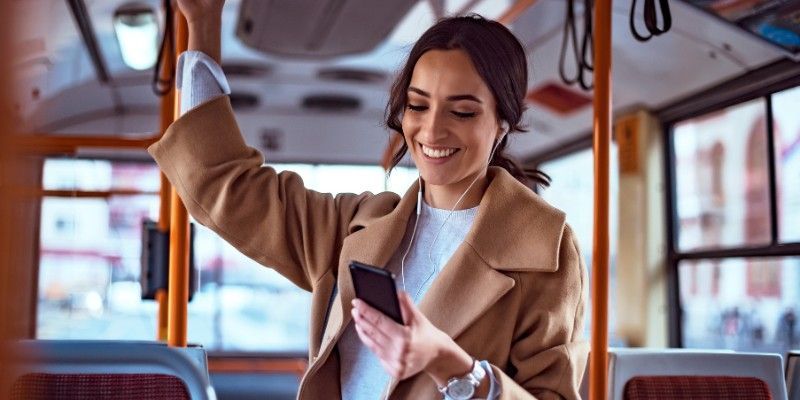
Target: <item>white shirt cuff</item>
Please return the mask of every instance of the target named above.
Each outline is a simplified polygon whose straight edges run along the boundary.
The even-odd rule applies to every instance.
[[[485,371],[490,383],[488,397],[487,395],[487,400],[494,400],[498,399],[501,393],[501,388],[499,383],[495,376],[492,368],[489,362],[485,360],[480,361],[481,366]]]
[[[180,91],[180,111],[181,115],[202,104],[222,95],[230,94],[230,88],[221,66],[205,53],[198,51],[185,51],[179,56],[176,72],[176,86]]]

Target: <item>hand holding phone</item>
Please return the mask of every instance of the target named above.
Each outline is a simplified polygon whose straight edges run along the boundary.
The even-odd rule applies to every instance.
[[[355,261],[351,261],[349,267],[357,299],[358,298],[379,311],[399,324],[404,325],[395,283],[393,275],[388,271],[372,266]]]

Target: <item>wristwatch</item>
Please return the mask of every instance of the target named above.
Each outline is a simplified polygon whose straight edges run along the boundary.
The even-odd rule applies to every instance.
[[[445,386],[438,388],[447,400],[467,400],[472,399],[478,386],[485,376],[486,372],[477,360],[474,360],[472,370],[464,376],[450,378]]]

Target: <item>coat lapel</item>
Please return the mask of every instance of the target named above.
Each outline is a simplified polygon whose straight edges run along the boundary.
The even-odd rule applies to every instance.
[[[468,244],[462,243],[443,268],[426,293],[419,305],[420,310],[435,326],[445,332],[452,338],[456,338],[473,322],[478,318],[513,287],[515,283],[514,279],[492,268],[480,259]]]
[[[355,297],[354,290],[349,270],[349,263],[354,260],[381,268],[384,268],[400,244],[405,233],[408,219],[415,210],[418,187],[418,183],[415,182],[391,212],[375,219],[363,218],[355,218],[349,228],[351,233],[344,241],[339,260],[337,280],[338,292],[334,298],[318,354],[318,358],[312,360],[312,367],[315,362],[323,362],[328,356],[332,347],[352,318],[351,313],[351,302]]]

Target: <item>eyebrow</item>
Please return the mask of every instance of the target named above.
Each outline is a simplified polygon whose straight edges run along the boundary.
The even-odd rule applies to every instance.
[[[448,96],[445,100],[451,101],[470,100],[482,104],[482,101],[478,98],[472,95],[468,94],[461,94],[457,95]],[[418,94],[422,96],[430,98],[431,97],[429,93],[415,87],[411,86],[408,89],[409,92],[413,92]]]

